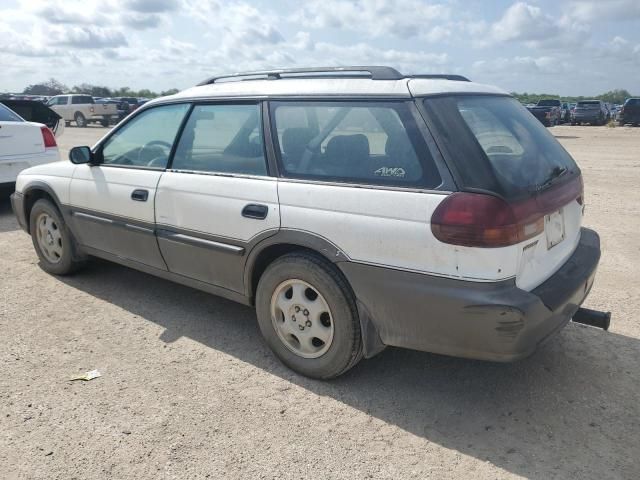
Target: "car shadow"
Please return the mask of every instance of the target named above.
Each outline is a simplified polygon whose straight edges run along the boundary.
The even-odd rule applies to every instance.
[[[8,196],[0,196],[0,233],[3,233],[17,230],[20,228],[16,218],[15,217],[12,210],[9,198]]]
[[[527,360],[511,364],[498,364],[460,359],[407,350],[389,348],[373,359],[363,361],[344,376],[331,381],[316,381],[297,375],[278,362],[262,341],[252,309],[223,299],[110,263],[96,260],[76,276],[60,278],[65,283],[164,327],[160,341],[173,342],[181,337],[188,337],[210,348],[224,352],[319,395],[331,397],[347,405],[429,441],[527,478],[638,478],[640,473],[640,406],[640,343],[638,339],[572,324]]]

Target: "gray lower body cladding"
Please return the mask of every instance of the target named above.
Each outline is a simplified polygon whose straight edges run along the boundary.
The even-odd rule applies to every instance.
[[[438,277],[341,260],[336,263],[350,283],[357,299],[364,339],[365,356],[371,357],[387,345],[469,358],[497,361],[510,361],[525,357],[532,353],[540,342],[559,330],[571,319],[589,293],[600,256],[599,236],[592,230],[582,229],[579,245],[566,263],[548,280],[531,292],[518,289],[514,280],[499,282],[474,282]],[[198,279],[132,261],[94,249],[86,249],[86,253],[102,257],[159,276],[247,304],[251,304],[251,296],[203,282]],[[25,215],[23,194],[15,193],[11,198],[13,209],[22,228],[28,231],[28,222]],[[242,279],[241,266],[228,264],[223,270],[237,278]],[[194,257],[201,260],[202,256],[194,249]],[[236,253],[231,258],[241,258]]]
[[[585,299],[592,285],[600,255],[599,236],[592,230],[582,229],[580,242],[571,258],[548,280],[531,292],[518,289],[513,280],[495,283],[485,283],[456,280],[348,262],[338,264],[352,286],[359,302],[366,306],[367,313],[383,344],[455,356],[494,361],[513,361],[530,355],[542,341],[565,326]]]

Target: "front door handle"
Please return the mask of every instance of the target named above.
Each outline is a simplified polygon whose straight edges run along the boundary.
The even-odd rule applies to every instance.
[[[243,208],[242,212],[242,216],[247,218],[258,219],[266,219],[268,212],[268,208],[266,205],[256,204],[248,204]]]
[[[149,194],[148,190],[141,189],[137,189],[132,192],[131,197],[132,200],[144,202],[147,201]]]

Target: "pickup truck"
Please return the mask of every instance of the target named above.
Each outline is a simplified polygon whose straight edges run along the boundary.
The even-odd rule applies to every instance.
[[[46,104],[62,117],[67,125],[74,121],[78,127],[85,127],[90,123],[99,123],[104,127],[108,127],[112,119],[117,120],[118,115],[117,106],[114,104],[97,104],[91,96],[79,94],[78,95],[71,94],[67,95],[60,95],[52,97]]]
[[[562,115],[562,102],[558,99],[542,99],[534,106],[528,108],[531,113],[546,126],[553,126],[558,124],[563,120]]]

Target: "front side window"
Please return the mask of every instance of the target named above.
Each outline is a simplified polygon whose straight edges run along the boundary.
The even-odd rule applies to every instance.
[[[48,103],[48,105],[54,106],[55,105],[66,105],[67,103],[67,98],[69,97],[63,96],[58,96],[60,97],[55,97],[51,99]]]
[[[137,115],[116,131],[106,142],[101,149],[102,157],[102,163],[106,165],[118,165],[157,168],[165,168],[178,130],[185,115],[189,108],[189,104],[177,104],[175,105],[167,105],[151,108]]]
[[[284,175],[288,177],[412,187],[434,188],[442,183],[437,168],[406,104],[386,102],[277,102],[272,105],[272,120],[276,129],[280,160]]]
[[[223,105],[198,105],[194,107],[179,141],[172,164],[172,169],[181,170],[258,175],[267,175],[267,170],[264,150],[260,106],[256,104],[225,104]]]

